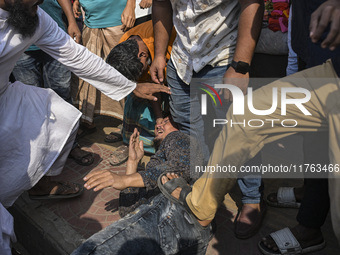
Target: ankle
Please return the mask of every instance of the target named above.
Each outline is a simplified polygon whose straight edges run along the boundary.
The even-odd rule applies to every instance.
[[[246,203],[243,205],[246,205],[256,210],[260,211],[260,203]]]
[[[211,222],[211,220],[201,220],[203,221],[199,220],[197,221],[199,222],[201,226],[205,227],[209,225]]]

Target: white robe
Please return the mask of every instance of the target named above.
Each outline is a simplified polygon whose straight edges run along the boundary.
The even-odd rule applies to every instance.
[[[62,100],[52,89],[44,89],[26,85],[19,82],[9,83],[9,76],[21,54],[33,43],[66,66],[77,75],[91,84],[114,100],[120,100],[133,91],[137,84],[130,81],[100,58],[91,53],[82,46],[75,43],[71,37],[61,30],[55,22],[42,10],[38,8],[39,25],[34,35],[30,38],[23,39],[6,21],[9,13],[0,8],[0,149],[0,202],[6,207],[10,207],[21,193],[35,185],[56,160],[81,114],[76,108]]]

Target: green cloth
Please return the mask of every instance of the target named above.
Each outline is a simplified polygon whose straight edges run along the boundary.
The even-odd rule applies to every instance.
[[[112,27],[121,25],[121,15],[126,5],[127,0],[80,0],[80,4],[85,12],[85,18],[84,22],[87,27],[92,28],[101,28]]]

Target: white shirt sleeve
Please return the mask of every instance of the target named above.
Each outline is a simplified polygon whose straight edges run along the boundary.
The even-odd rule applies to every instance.
[[[38,10],[39,20],[39,27],[36,32],[41,34],[35,43],[36,45],[51,56],[66,66],[74,73],[81,78],[95,87],[110,98],[119,101],[132,92],[137,84],[129,80],[121,74],[114,68],[108,64],[102,59],[89,51],[83,46],[78,44],[66,33],[58,27],[57,23],[52,20],[44,11],[39,8]]]

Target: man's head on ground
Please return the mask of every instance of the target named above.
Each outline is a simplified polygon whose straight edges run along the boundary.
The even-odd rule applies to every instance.
[[[145,70],[147,69],[148,65],[149,53],[148,49],[145,44],[140,38],[139,36],[131,36],[129,39],[119,44],[113,48],[107,57],[106,62],[112,66],[122,74],[129,79],[133,81],[137,81]]]
[[[38,5],[44,2],[41,0],[1,0],[1,8],[2,8],[9,12],[8,22],[10,26],[14,27],[14,29],[18,31],[24,38],[31,37],[34,33],[39,23],[39,20],[37,14]]]
[[[167,118],[166,116],[160,124],[156,124],[155,129],[155,137],[153,141],[154,146],[157,151],[161,143],[167,135],[171,133],[171,132],[178,131],[177,125],[169,115]]]

